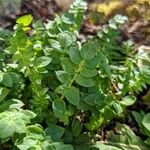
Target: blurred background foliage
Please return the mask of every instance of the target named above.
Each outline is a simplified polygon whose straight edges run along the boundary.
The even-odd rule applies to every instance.
[[[96,32],[100,29],[102,25],[108,22],[108,20],[117,14],[120,14],[128,16],[129,20],[123,27],[122,30],[125,36],[126,37],[132,40],[136,43],[138,43],[146,45],[150,45],[150,27],[149,29],[150,23],[150,0],[86,0],[88,3],[88,8],[85,21],[84,20],[82,31],[86,34],[85,37],[88,33],[92,34]],[[56,14],[61,13],[65,11],[69,8],[69,5],[75,0],[0,0],[0,26],[5,28],[12,28],[15,23],[16,18],[24,14],[32,14],[35,20],[36,19],[40,19],[45,22],[49,19],[53,19],[55,15]]]
[[[98,0],[93,3],[90,4],[89,9],[89,19],[90,23],[94,24],[97,23],[102,23],[106,21],[110,18],[116,14],[122,14],[128,16],[132,22],[133,21],[139,19],[143,19],[149,21],[150,21],[150,0],[104,0]]]

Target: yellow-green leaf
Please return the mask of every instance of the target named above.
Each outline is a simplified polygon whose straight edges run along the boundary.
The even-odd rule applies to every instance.
[[[30,25],[33,19],[34,18],[30,15],[27,15],[23,16],[17,19],[16,23],[21,25],[26,26]]]

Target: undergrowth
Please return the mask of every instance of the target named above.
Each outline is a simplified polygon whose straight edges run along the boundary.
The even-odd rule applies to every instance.
[[[31,28],[32,16],[30,15],[23,16],[17,20],[14,28],[14,32],[10,32],[5,30],[0,30],[0,41],[1,45],[0,58],[0,142],[1,148],[27,150],[80,150],[96,149],[103,150],[107,149],[120,150],[148,150],[150,143],[150,113],[142,112],[127,112],[127,107],[133,105],[139,101],[137,98],[138,93],[144,90],[150,82],[150,72],[149,63],[150,53],[143,48],[136,52],[134,50],[134,44],[130,41],[118,42],[119,32],[119,28],[127,19],[127,17],[117,15],[109,21],[109,24],[104,26],[95,37],[90,38],[83,42],[78,39],[81,24],[84,18],[84,13],[86,9],[86,3],[80,0],[76,0],[68,12],[61,16],[56,16],[54,20],[44,24],[39,21],[33,23]],[[139,127],[146,138],[144,141],[133,132],[127,125],[118,123],[108,134],[108,138],[104,141],[99,133],[103,127],[108,125],[116,118],[121,120],[127,117],[128,115],[133,116],[138,123]]]

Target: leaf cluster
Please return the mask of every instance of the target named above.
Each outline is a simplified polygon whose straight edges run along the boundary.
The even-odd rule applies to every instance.
[[[3,51],[0,51],[0,65],[1,69],[0,74],[0,128],[2,132],[0,134],[1,143],[11,140],[18,149],[23,150],[35,149],[36,150],[49,150],[53,149],[60,150],[74,150],[85,144],[94,146],[93,140],[95,133],[105,125],[109,124],[114,118],[123,118],[126,107],[133,105],[136,101],[136,93],[143,89],[149,82],[149,61],[146,56],[150,54],[143,51],[143,57],[139,59],[139,55],[134,53],[132,43],[128,41],[119,45],[116,39],[119,35],[119,28],[127,19],[126,17],[119,15],[116,16],[109,21],[109,24],[103,27],[96,36],[88,39],[84,42],[79,41],[78,38],[80,27],[84,18],[84,12],[86,8],[86,3],[80,0],[76,0],[68,12],[61,16],[57,16],[53,21],[48,21],[48,23],[43,25],[40,21],[33,23],[32,30],[30,26],[32,19],[32,15],[27,15],[22,17],[17,20],[13,35],[9,32],[10,40],[6,39],[4,35],[2,38],[4,42],[2,46]],[[12,99],[16,99],[17,104],[12,104]],[[118,127],[123,130],[121,134],[124,134],[124,127]],[[143,65],[141,70],[139,65]],[[128,148],[133,146],[129,146],[124,145]],[[130,131],[125,131],[126,134]],[[130,133],[135,137],[135,134]],[[29,35],[29,29],[31,32]]]

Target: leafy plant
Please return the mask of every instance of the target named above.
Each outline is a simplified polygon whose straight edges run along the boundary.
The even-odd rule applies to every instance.
[[[150,127],[149,129],[150,125],[149,121],[150,115],[150,113],[145,114],[142,110],[140,113],[135,111],[133,111],[132,114],[134,117],[134,118],[138,124],[139,128],[140,128],[140,132],[145,135],[147,136],[147,138],[145,142],[146,143],[149,145],[150,145],[150,139],[149,141],[150,137]]]
[[[127,107],[133,105],[136,101],[136,93],[143,89],[143,85],[149,84],[149,68],[147,64],[144,65],[145,71],[141,70],[137,64],[140,59],[146,61],[146,59],[137,57],[139,55],[134,53],[131,41],[118,44],[116,39],[119,35],[119,28],[127,19],[126,17],[119,15],[110,20],[108,25],[104,26],[95,37],[88,39],[84,42],[79,41],[78,37],[82,21],[84,18],[84,12],[86,8],[86,3],[80,0],[76,0],[70,8],[69,12],[61,16],[57,16],[53,21],[48,21],[48,23],[43,25],[39,21],[30,26],[32,19],[32,15],[27,15],[22,17],[17,20],[13,35],[9,34],[11,38],[7,40],[6,36],[2,36],[3,41],[3,51],[0,51],[1,70],[0,75],[0,129],[3,129],[1,136],[1,142],[5,144],[6,138],[21,150],[27,150],[31,149],[40,150],[63,149],[67,150],[79,149],[79,147],[85,144],[93,146],[95,141],[92,140],[98,130],[109,124],[113,119],[125,117],[124,113]],[[12,104],[12,99],[20,99],[17,104]],[[133,88],[139,80],[142,81],[137,87],[137,89]]]
[[[91,147],[93,147],[100,150],[100,149],[104,150],[110,148],[108,149],[119,150],[123,150],[121,149],[128,150],[128,149],[135,150],[148,150],[149,148],[139,137],[135,135],[131,129],[127,126],[125,125],[117,124],[116,128],[115,129],[116,133],[112,132],[109,133],[109,141],[107,141],[103,143],[98,143],[95,145]]]

